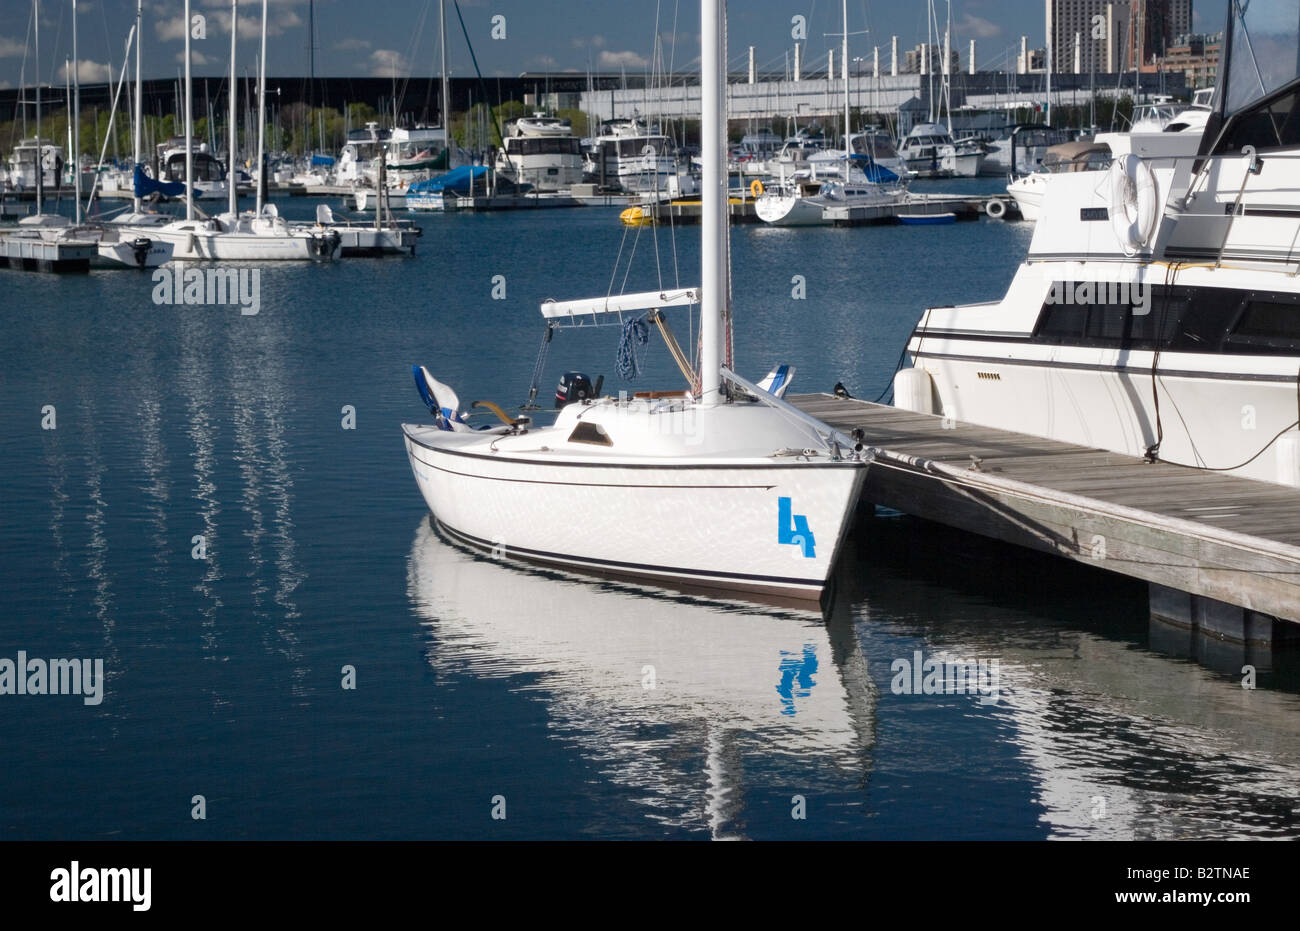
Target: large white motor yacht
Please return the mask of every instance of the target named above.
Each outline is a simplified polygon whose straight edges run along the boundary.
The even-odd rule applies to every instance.
[[[528,185],[535,191],[553,191],[566,190],[583,181],[583,159],[580,139],[573,134],[570,121],[537,113],[533,117],[516,119],[507,128],[504,148],[497,155],[498,176],[515,184]]]
[[[1116,156],[1107,173],[1083,172],[1052,175],[1027,257],[1001,301],[925,310],[906,346],[911,367],[896,375],[896,404],[966,421],[1248,478],[1300,486],[1300,164],[1300,122],[1289,117],[1300,109],[1300,0],[1270,5],[1233,5],[1226,36],[1227,61],[1205,131],[1102,135]]]

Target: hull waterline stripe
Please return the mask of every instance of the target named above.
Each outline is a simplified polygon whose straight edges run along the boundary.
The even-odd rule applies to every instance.
[[[916,352],[909,347],[908,354],[920,358],[939,359],[991,365],[1008,365],[1034,367],[1048,369],[1065,369],[1085,371],[1110,372],[1127,375],[1134,378],[1151,378],[1151,365],[1139,366],[1110,365],[1097,363],[1079,363],[1050,360],[1027,360],[996,357],[930,352],[926,351]],[[1159,368],[1156,373],[1162,378],[1178,378],[1276,383],[1294,385],[1297,380],[1296,375],[1279,375],[1248,373],[1225,373]]]
[[[435,515],[434,519],[446,532],[468,544],[489,551],[496,549],[507,555],[515,554],[521,557],[568,564],[608,569],[650,577],[672,576],[707,581],[740,582],[819,590],[824,587],[825,582],[820,580],[690,569],[591,558],[520,547],[502,546],[455,529],[439,519]]]

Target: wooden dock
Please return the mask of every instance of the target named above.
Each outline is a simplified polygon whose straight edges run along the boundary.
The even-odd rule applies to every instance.
[[[670,223],[676,226],[687,226],[700,225],[702,221],[702,210],[701,203],[698,199],[685,198],[656,204],[633,204],[633,206],[642,206],[654,223]],[[730,221],[732,225],[758,224],[762,222],[755,211],[753,199],[745,196],[740,192],[734,191],[729,205]]]
[[[1273,619],[1300,622],[1300,490],[1142,459],[825,394],[786,398],[805,412],[847,433],[860,427],[874,456],[863,489],[863,501],[1150,582],[1152,614],[1220,638],[1254,643],[1293,637],[1300,629]]]
[[[548,194],[516,195],[464,195],[446,199],[445,209],[460,212],[489,212],[546,209],[561,209],[582,207],[587,205],[580,199],[567,194]]]
[[[824,208],[824,218],[834,227],[848,227],[899,224],[902,216],[932,216],[952,213],[958,222],[975,221],[985,215],[988,202],[994,199],[1001,200],[1006,209],[1004,216],[1009,219],[1020,217],[1012,199],[1004,195],[988,195],[976,196],[935,193],[911,193],[905,200],[895,204]],[[672,224],[684,226],[697,225],[701,222],[701,209],[699,200],[684,198],[666,203],[642,205],[654,223],[667,223],[671,217]],[[729,208],[732,225],[761,223],[747,188],[735,189]]]
[[[902,222],[901,216],[934,216],[952,213],[958,222],[976,221],[985,214],[987,202],[996,197],[1009,205],[1011,199],[995,195],[981,196],[952,195],[937,193],[909,193],[905,201],[897,204],[845,207],[827,207],[823,215],[837,227],[848,227],[897,224]]]
[[[29,235],[12,234],[0,236],[0,264],[16,269],[60,273],[80,273],[89,271],[91,261],[99,253],[95,242],[64,240],[52,241]]]

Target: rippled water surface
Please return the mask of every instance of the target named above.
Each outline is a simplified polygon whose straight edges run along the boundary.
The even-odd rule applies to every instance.
[[[98,706],[74,696],[0,695],[0,740],[10,759],[0,778],[0,835],[11,838],[564,837],[959,838],[1296,836],[1300,777],[1300,689],[1288,654],[1263,662],[1257,691],[1240,688],[1242,656],[1149,624],[1143,586],[1006,549],[892,514],[863,520],[838,576],[838,597],[826,616],[716,603],[503,565],[451,547],[432,531],[403,452],[398,424],[423,417],[408,367],[423,362],[467,398],[523,401],[541,337],[540,300],[606,294],[617,258],[632,259],[628,290],[697,281],[697,230],[623,232],[614,208],[426,218],[418,256],[261,269],[259,314],[223,307],[155,306],[149,276],[120,271],[61,277],[0,271],[8,326],[0,345],[0,546],[0,657],[102,657],[108,684]],[[796,390],[827,390],[838,380],[869,399],[886,387],[905,338],[923,306],[999,298],[1029,243],[1025,224],[839,230],[736,229],[733,247],[739,369],[757,377],[779,360],[798,367]],[[896,662],[917,657],[999,664],[996,693],[896,695]],[[614,378],[615,331],[558,336],[542,379],[543,395],[569,367]],[[658,352],[635,387],[677,384],[670,361]],[[312,203],[282,201],[285,213],[310,216]],[[791,300],[794,276],[806,282],[806,301]],[[41,429],[45,406],[54,406],[56,430]],[[191,818],[195,795],[205,799],[207,819]],[[496,275],[505,276],[505,300],[491,299]],[[668,315],[686,343],[689,321]]]

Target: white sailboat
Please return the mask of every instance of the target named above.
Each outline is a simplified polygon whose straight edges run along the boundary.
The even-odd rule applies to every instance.
[[[174,259],[189,260],[263,261],[326,260],[336,256],[342,247],[339,233],[324,227],[305,229],[293,227],[280,217],[274,205],[264,205],[255,213],[238,213],[237,186],[228,186],[228,211],[216,217],[196,218],[193,192],[194,166],[190,35],[187,29],[185,41],[185,125],[186,217],[182,220],[158,220],[146,225],[126,227],[172,246]],[[229,146],[232,164],[237,150],[236,67],[237,29],[232,25],[229,107]],[[237,23],[238,0],[231,0],[232,24]],[[262,30],[266,31],[267,3],[263,0]],[[189,21],[190,0],[185,1],[185,17]],[[261,161],[260,143],[263,137],[259,132],[259,165]]]
[[[940,100],[937,107],[933,91],[934,68],[932,61],[928,70],[930,78],[930,110],[928,122],[916,125],[901,142],[899,151],[909,170],[924,178],[945,177],[977,177],[981,172],[985,156],[984,146],[972,139],[955,140],[952,131],[951,96],[951,2],[948,4],[948,23],[944,30],[943,60],[941,70]],[[924,51],[928,61],[931,54],[930,36],[938,37],[939,31],[933,0],[928,3],[927,44]],[[946,127],[938,122],[940,110],[946,111]]]
[[[833,221],[826,209],[833,207],[886,207],[906,200],[906,184],[898,175],[868,158],[865,170],[854,166],[853,135],[850,130],[850,113],[847,0],[842,0],[843,26],[841,57],[844,92],[845,144],[843,155],[834,162],[809,159],[809,167],[781,179],[781,183],[772,190],[764,190],[755,201],[755,213],[766,223],[778,226],[830,225]]]
[[[42,183],[37,189],[37,213],[20,220],[20,235],[53,244],[67,244],[79,247],[93,245],[94,252],[89,263],[92,268],[141,268],[156,267],[171,258],[171,250],[164,244],[155,242],[149,237],[116,225],[85,220],[81,198],[81,171],[73,170],[74,217],[70,218],[62,214],[43,213]],[[70,147],[74,164],[80,161],[79,110],[79,83],[74,64],[77,60],[77,29],[76,0],[72,0],[72,62],[66,66],[70,117],[69,126]],[[37,54],[39,62],[39,27],[37,23]],[[38,107],[38,138],[40,120]]]
[[[534,428],[529,420],[503,417],[503,427],[475,431],[463,422],[454,393],[427,376],[420,387],[437,420],[433,426],[404,425],[405,444],[417,483],[437,523],[456,540],[504,555],[603,574],[646,579],[673,587],[721,589],[778,599],[817,599],[822,593],[851,518],[866,465],[861,442],[839,434],[729,370],[728,244],[725,130],[725,18],[722,0],[704,0],[701,13],[704,195],[702,199],[702,294],[687,290],[543,304],[547,321],[617,319],[638,310],[701,303],[701,353],[692,391],[577,400],[562,407],[552,427]]]

